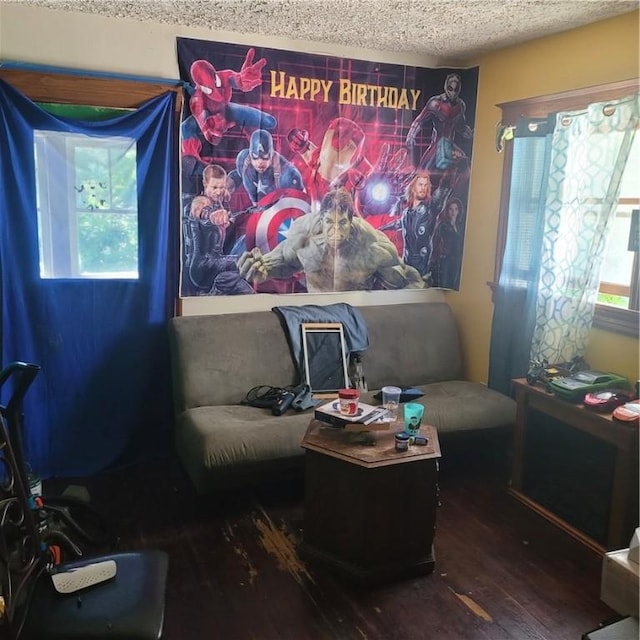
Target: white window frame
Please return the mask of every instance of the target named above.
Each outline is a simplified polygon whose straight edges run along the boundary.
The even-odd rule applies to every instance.
[[[85,208],[78,207],[76,178],[77,150],[84,147],[106,149],[110,157],[106,171],[110,174],[113,167],[111,156],[114,149],[118,151],[136,144],[133,138],[114,136],[93,136],[81,134],[36,130],[34,134],[38,204],[38,221],[40,252],[40,275],[46,279],[68,278],[73,279],[139,279],[137,247],[134,266],[129,271],[91,271],[81,268],[81,247],[79,243],[80,215],[93,213],[90,206]],[[136,242],[137,238],[137,200],[135,209],[98,209],[95,215],[124,215],[136,217]],[[112,195],[113,186],[110,175],[106,185]]]
[[[630,95],[638,91],[638,78],[549,95],[535,97],[496,105],[502,110],[501,127],[514,127],[520,117],[543,118],[554,112],[582,109],[595,102],[602,102]],[[513,153],[513,145],[508,143],[504,145],[504,154],[500,210],[494,270],[494,282],[487,283],[493,291],[497,286],[505,248]],[[593,326],[613,332],[637,337],[639,332],[640,313],[636,310],[597,304],[594,315]],[[631,294],[638,296],[638,273],[637,268],[635,272],[636,291]]]

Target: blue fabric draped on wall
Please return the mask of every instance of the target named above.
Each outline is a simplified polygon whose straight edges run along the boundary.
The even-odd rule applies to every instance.
[[[18,360],[40,364],[42,370],[25,398],[25,448],[28,461],[42,477],[90,475],[167,451],[171,418],[170,374],[166,324],[173,310],[176,255],[173,238],[177,237],[173,213],[177,210],[176,168],[174,125],[175,93],[170,92],[148,102],[135,111],[101,122],[87,122],[49,115],[7,83],[0,81],[0,177],[0,258],[2,305],[2,365]],[[129,137],[137,141],[139,280],[40,279],[34,157],[34,130]]]

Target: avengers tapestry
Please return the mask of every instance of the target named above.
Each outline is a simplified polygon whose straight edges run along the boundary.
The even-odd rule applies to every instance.
[[[181,297],[264,293],[316,293],[340,291],[437,287],[459,289],[466,221],[478,75],[478,69],[426,69],[264,48],[177,38],[178,64],[186,90],[181,128],[182,240]]]

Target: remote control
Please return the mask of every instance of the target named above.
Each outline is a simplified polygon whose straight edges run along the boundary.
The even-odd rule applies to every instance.
[[[382,418],[387,414],[388,410],[385,408],[379,408],[381,409],[374,410],[363,422],[364,425],[368,425]]]
[[[117,570],[115,560],[107,560],[51,574],[53,585],[57,592],[63,594],[69,594],[77,591],[111,579],[115,577]]]

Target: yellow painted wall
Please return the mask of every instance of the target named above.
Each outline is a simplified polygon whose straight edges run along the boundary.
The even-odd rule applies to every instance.
[[[495,126],[502,114],[495,105],[504,102],[639,77],[639,16],[636,12],[618,17],[486,55],[476,61],[480,66],[478,98],[474,142],[470,197],[461,288],[459,292],[445,295],[459,321],[464,342],[468,375],[472,380],[486,380],[492,315],[491,295],[486,283],[494,278],[494,261],[502,175],[502,156],[495,151]],[[635,381],[639,378],[639,340],[593,329],[586,358],[593,368],[616,371]]]

